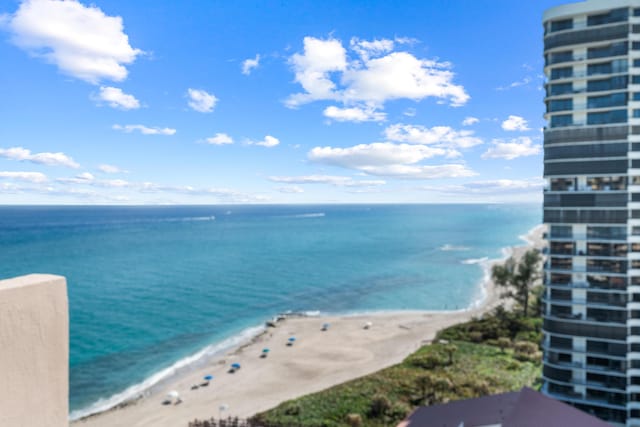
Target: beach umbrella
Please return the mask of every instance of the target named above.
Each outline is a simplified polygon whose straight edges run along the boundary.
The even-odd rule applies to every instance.
[[[328,323],[324,323],[322,327],[322,330],[327,330],[329,328],[330,324]]]
[[[373,325],[372,322],[366,322],[364,326],[365,329],[368,329]]]
[[[233,367],[231,368],[235,370],[240,369],[241,365],[238,363],[234,363],[230,366]]]
[[[204,380],[209,381],[213,379],[213,376],[211,375],[206,375],[204,378]]]
[[[297,340],[296,339],[295,337],[291,337],[287,340],[292,343]]]
[[[172,390],[167,394],[167,398],[172,399],[177,399],[179,398],[179,394],[176,390]]]
[[[265,348],[261,351],[265,354],[268,353],[270,351],[269,348]]]

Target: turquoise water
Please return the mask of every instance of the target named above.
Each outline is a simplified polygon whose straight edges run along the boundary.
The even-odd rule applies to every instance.
[[[203,349],[213,353],[215,345],[285,310],[339,313],[404,309],[452,310],[470,306],[482,296],[479,284],[484,274],[478,260],[502,257],[502,248],[522,243],[519,237],[541,222],[541,208],[537,205],[309,205],[295,206],[70,207],[0,207],[0,278],[38,272],[67,276],[70,305],[70,405],[73,417],[108,406],[119,400],[109,398],[120,392],[119,399],[140,391],[143,380],[150,383],[170,373],[163,370]]]

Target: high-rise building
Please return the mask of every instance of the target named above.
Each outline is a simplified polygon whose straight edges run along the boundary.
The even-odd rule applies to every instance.
[[[546,112],[547,126],[544,132],[544,173],[547,183],[544,196],[544,221],[548,226],[548,250],[545,268],[545,286],[543,392],[615,424],[640,427],[640,0],[588,0],[551,8],[544,13],[544,49],[546,84]]]

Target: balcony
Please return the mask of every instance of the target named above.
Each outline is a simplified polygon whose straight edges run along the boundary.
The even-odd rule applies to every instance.
[[[579,142],[595,142],[621,140],[626,140],[629,131],[628,126],[613,126],[609,127],[596,127],[581,129],[549,129],[544,132],[544,146],[556,143]]]
[[[543,327],[544,332],[569,336],[576,336],[596,339],[620,341],[626,342],[627,334],[626,324],[612,323],[603,322],[590,319],[583,319],[573,315],[566,315],[566,317],[558,317],[551,315],[544,316]]]
[[[570,346],[562,345],[564,344],[552,343],[547,344],[543,344],[542,347],[545,352],[552,351],[568,352],[572,353],[604,356],[610,359],[613,359],[621,361],[626,361],[627,357],[627,353],[624,345],[621,345],[621,349],[616,350],[614,349],[575,349]]]
[[[628,38],[629,28],[627,23],[604,27],[590,28],[572,31],[568,31],[556,34],[552,33],[546,36],[544,42],[544,47],[545,51],[551,49],[562,46],[587,43],[598,41],[624,39]],[[611,53],[617,53],[617,50],[612,49]]]

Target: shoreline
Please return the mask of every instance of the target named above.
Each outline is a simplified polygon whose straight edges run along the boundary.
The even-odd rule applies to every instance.
[[[385,343],[379,351],[393,344],[393,354],[377,354],[347,364],[328,380],[285,387],[285,392],[272,397],[258,396],[257,401],[249,390],[239,389],[225,400],[225,404],[232,402],[230,411],[222,415],[246,417],[274,406],[283,401],[316,391],[384,368],[399,362],[416,349],[432,340],[438,330],[469,319],[487,312],[504,302],[490,276],[491,267],[511,256],[519,258],[527,250],[533,247],[541,248],[544,225],[538,225],[519,237],[523,244],[502,248],[503,257],[478,261],[483,273],[478,288],[479,295],[468,307],[454,310],[384,310],[344,313],[328,313],[314,312],[281,314],[286,318],[274,328],[263,326],[250,327],[227,339],[210,345],[117,394],[94,403],[85,409],[72,412],[78,415],[69,421],[71,426],[154,426],[186,424],[194,419],[215,416],[225,388],[218,390],[230,377],[221,368],[231,360],[249,360],[247,353],[259,347],[274,343],[276,337],[283,338],[283,329],[301,330],[317,336],[321,323],[331,323],[332,333],[336,323],[347,329],[355,344],[361,340],[363,322],[373,321],[372,330],[378,330],[378,323],[389,324],[379,340]],[[160,404],[168,390],[179,390],[184,404],[172,407],[168,415],[165,407]],[[206,395],[198,390],[190,390],[190,384],[197,384],[209,372],[216,374]],[[367,353],[366,349],[357,348],[371,343],[363,342],[350,349],[356,353]],[[354,369],[351,363],[372,362],[361,369]],[[280,367],[275,377],[289,374]],[[266,372],[268,379],[273,380],[274,372]],[[402,339],[396,339],[401,329],[404,333]],[[275,359],[273,351],[266,360]],[[330,375],[325,368],[316,370]],[[296,343],[294,349],[307,346]],[[227,388],[235,389],[234,384],[226,384]],[[339,352],[342,357],[350,357],[345,352]],[[305,372],[308,376],[315,377],[314,373]],[[295,365],[284,360],[284,365]],[[248,371],[243,363],[242,372]],[[252,361],[246,363],[266,364]],[[164,414],[157,419],[156,414]],[[211,394],[214,387],[217,393]]]

